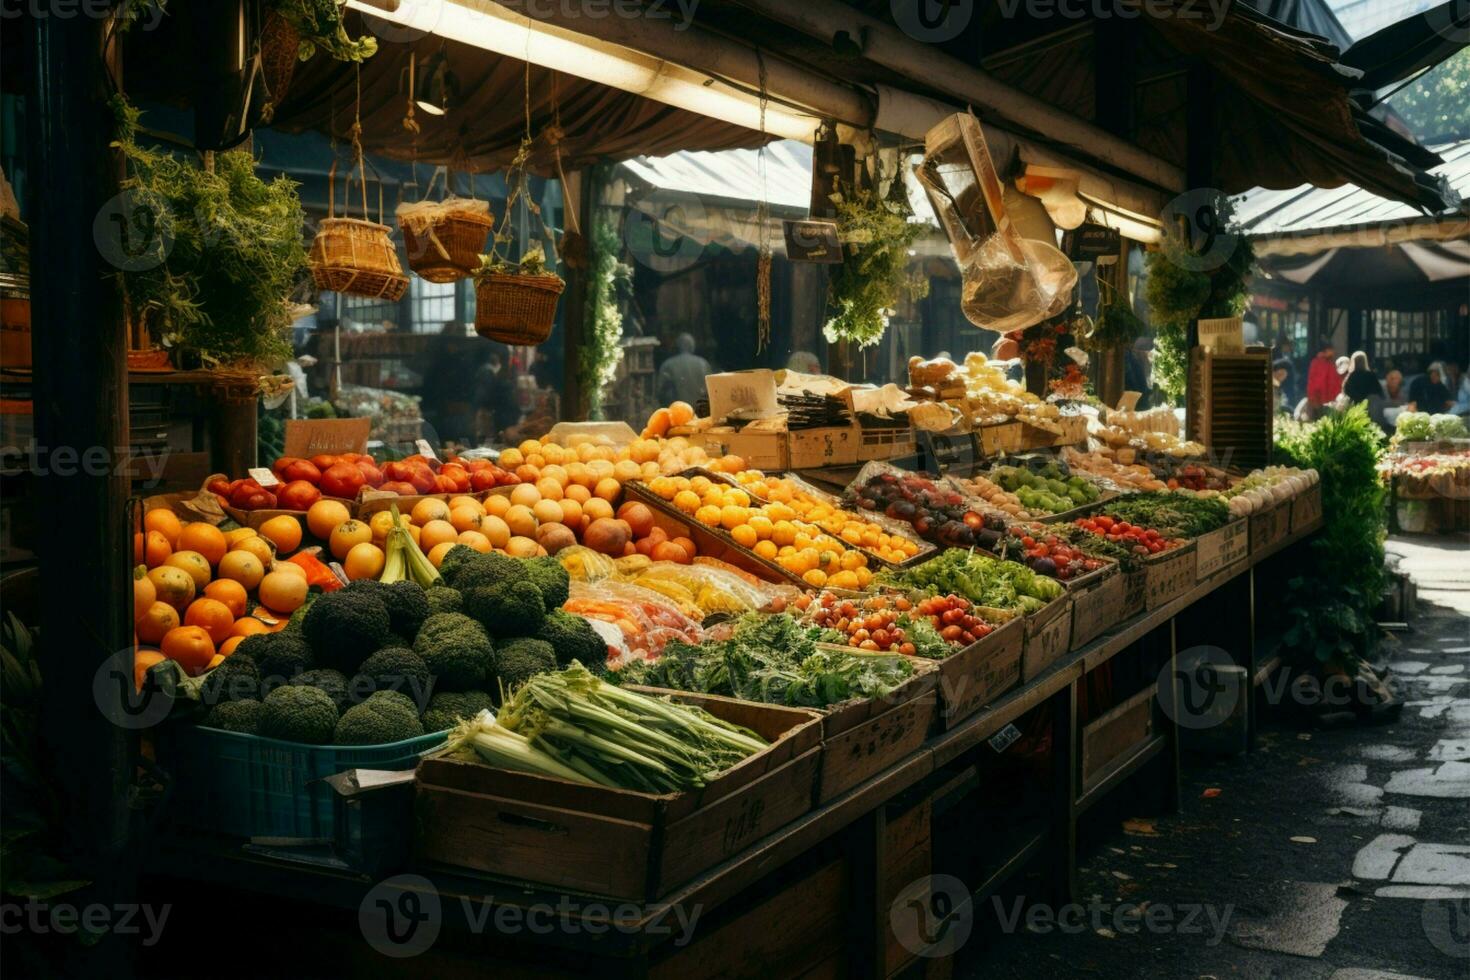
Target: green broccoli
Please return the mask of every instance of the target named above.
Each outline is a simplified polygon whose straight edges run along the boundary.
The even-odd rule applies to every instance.
[[[378,691],[363,702],[348,709],[336,724],[332,739],[338,745],[380,745],[394,743],[421,736],[425,733],[416,708],[411,700],[396,691]]]
[[[482,688],[485,684],[493,662],[494,650],[490,638],[479,623],[461,613],[441,613],[430,617],[425,621],[414,642],[414,650],[424,661],[440,689],[461,691]]]
[[[462,596],[457,590],[445,585],[434,585],[425,592],[430,611],[429,615],[450,612],[462,612]]]
[[[542,640],[527,638],[509,640],[496,648],[495,671],[505,691],[509,692],[538,674],[554,672],[557,668],[555,652],[550,644]]]
[[[257,733],[262,706],[261,702],[251,699],[242,699],[215,704],[202,723],[207,727],[243,734],[253,735]]]
[[[518,637],[534,634],[545,620],[547,610],[542,593],[535,583],[524,578],[520,580],[497,585],[475,587],[464,594],[465,613],[479,622],[493,637]]]
[[[387,584],[369,579],[363,579],[352,582],[342,592],[362,591],[373,594],[382,602],[389,615],[391,632],[401,637],[415,636],[424,619],[430,615],[430,609],[422,588],[415,582],[408,580]]]
[[[206,705],[218,705],[233,701],[258,699],[260,692],[260,673],[257,664],[251,655],[238,650],[218,666],[208,672],[203,681],[201,689],[201,700]]]
[[[542,593],[545,607],[548,611],[560,609],[569,599],[570,579],[568,572],[558,559],[552,556],[544,556],[524,561],[529,578]]]
[[[290,681],[293,685],[312,687],[323,691],[331,697],[339,712],[345,709],[356,700],[349,689],[348,678],[339,671],[328,668],[320,668],[302,672]]]
[[[388,690],[400,692],[412,698],[427,693],[430,677],[430,672],[425,660],[411,649],[396,646],[384,648],[374,653],[365,660],[359,669],[359,678],[363,679],[369,690],[379,691]]]
[[[251,658],[257,666],[259,680],[264,686],[276,686],[287,682],[303,671],[311,668],[314,664],[313,650],[302,635],[286,630],[273,633],[254,634],[244,638],[231,658],[244,654]]]
[[[478,690],[460,692],[443,692],[435,693],[422,717],[423,726],[426,732],[443,731],[454,727],[462,720],[473,717],[483,710],[488,710],[494,706],[489,693]]]
[[[302,624],[311,606],[323,592],[309,592],[303,604],[294,611],[289,618],[283,632],[294,632],[298,634],[302,634]]]
[[[324,664],[351,676],[368,654],[384,646],[390,636],[390,614],[375,589],[359,589],[346,589],[322,595],[312,606],[303,621],[303,632],[312,649]]]
[[[548,642],[555,651],[558,665],[565,668],[575,659],[594,672],[604,671],[607,658],[608,645],[587,619],[558,609],[550,612],[541,627],[535,634],[535,638]]]
[[[458,546],[449,550],[441,564],[440,570],[447,584],[463,593],[477,587],[497,585],[526,578],[525,561],[497,553],[481,553],[464,546]],[[448,565],[450,572],[443,571]],[[466,556],[463,551],[470,552]]]
[[[258,734],[264,737],[309,744],[327,744],[331,742],[338,718],[338,711],[330,695],[316,687],[296,686],[278,687],[266,695],[259,713]]]

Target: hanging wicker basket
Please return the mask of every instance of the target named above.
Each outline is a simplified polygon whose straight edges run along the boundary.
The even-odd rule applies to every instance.
[[[477,281],[476,331],[480,336],[514,346],[533,346],[546,342],[554,325],[557,304],[565,284],[560,277],[553,275],[524,275],[492,273],[481,275]]]
[[[275,108],[283,102],[291,85],[298,62],[301,39],[299,31],[289,20],[275,10],[267,15],[261,35],[261,60],[262,72],[271,102],[269,111],[272,116]]]
[[[366,219],[367,208],[365,185],[363,196],[364,219],[335,217],[335,167],[335,163],[329,176],[329,217],[320,221],[308,260],[318,289],[397,302],[407,290],[409,279],[404,274],[387,225]]]
[[[436,283],[450,283],[470,276],[477,267],[494,224],[487,202],[450,200],[436,204],[411,205],[399,208],[399,226],[404,236],[409,268],[425,280]]]

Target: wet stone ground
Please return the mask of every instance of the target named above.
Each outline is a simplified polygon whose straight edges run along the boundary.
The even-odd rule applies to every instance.
[[[1397,722],[1319,729],[1282,715],[1267,715],[1255,752],[1223,761],[1187,760],[1181,779],[1181,813],[1146,817],[1130,811],[1127,788],[1093,814],[1080,874],[1080,904],[1068,909],[1013,905],[1016,899],[985,902],[976,907],[973,934],[954,964],[956,977],[1013,978],[1045,977],[1276,978],[1283,980],[1470,979],[1470,548],[1463,542],[1424,538],[1389,543],[1421,587],[1417,614],[1389,645],[1390,684],[1406,704]]]

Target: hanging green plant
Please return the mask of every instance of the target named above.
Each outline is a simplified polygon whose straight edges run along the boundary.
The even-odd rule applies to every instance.
[[[1144,324],[1134,313],[1124,293],[1099,276],[1098,283],[1104,294],[1105,304],[1100,311],[1092,332],[1084,337],[1079,337],[1080,346],[1085,350],[1099,352],[1130,347],[1146,329]]]
[[[152,227],[143,229],[146,252],[130,256],[122,273],[130,315],[169,348],[196,353],[207,366],[226,365],[269,367],[292,355],[289,333],[292,319],[289,296],[305,274],[304,215],[294,183],[282,176],[268,183],[256,175],[254,158],[243,149],[217,154],[211,171],[164,152],[137,143],[139,112],[118,95],[113,102],[118,134],[113,145],[125,159],[128,174],[122,185],[135,221],[141,216]]]
[[[928,278],[909,270],[911,246],[923,229],[921,225],[910,222],[904,204],[880,197],[874,190],[860,189],[847,195],[835,194],[831,197],[838,213],[839,238],[844,242],[843,262],[833,268],[829,284],[828,313],[824,334],[829,342],[851,341],[864,348],[880,341],[893,312],[901,301],[921,299],[928,294]]]
[[[344,0],[266,0],[266,9],[276,12],[286,19],[301,37],[297,55],[302,62],[308,60],[320,51],[339,61],[360,62],[373,56],[377,50],[377,39],[370,36],[353,38],[347,33],[343,17]],[[185,0],[125,0],[119,10],[120,21],[124,31],[139,22],[152,24],[169,11],[169,2],[180,3]]]
[[[1203,258],[1195,254],[1181,235],[1166,221],[1160,246],[1146,255],[1147,275],[1145,293],[1156,342],[1153,364],[1154,383],[1173,402],[1181,404],[1185,393],[1189,358],[1188,339],[1191,320],[1242,316],[1248,303],[1250,279],[1254,265],[1254,246],[1234,222],[1233,204],[1223,195],[1217,195],[1213,203],[1215,218],[1224,231],[1216,241],[1216,247],[1229,252]]]
[[[621,343],[623,318],[618,301],[619,286],[629,278],[631,270],[618,260],[621,243],[611,211],[599,207],[593,222],[591,241],[592,253],[589,271],[587,310],[579,359],[578,388],[584,395],[590,420],[603,420],[605,389],[615,378],[624,353]]]

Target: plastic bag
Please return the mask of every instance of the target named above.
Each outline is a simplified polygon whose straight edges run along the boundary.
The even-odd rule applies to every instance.
[[[954,114],[927,132],[925,156],[915,172],[942,224],[962,273],[961,309],[974,325],[1003,333],[1023,329],[1062,313],[1067,307],[1078,276],[1070,260],[1051,243],[1022,238],[1012,224],[1003,202],[1004,190],[990,156],[980,123],[970,114]]]
[[[635,585],[608,580],[594,585],[575,581],[571,583],[570,597],[563,607],[569,613],[616,626],[621,632],[627,649],[633,657],[656,658],[671,639],[698,644],[704,635],[700,624],[684,614],[664,595]]]

